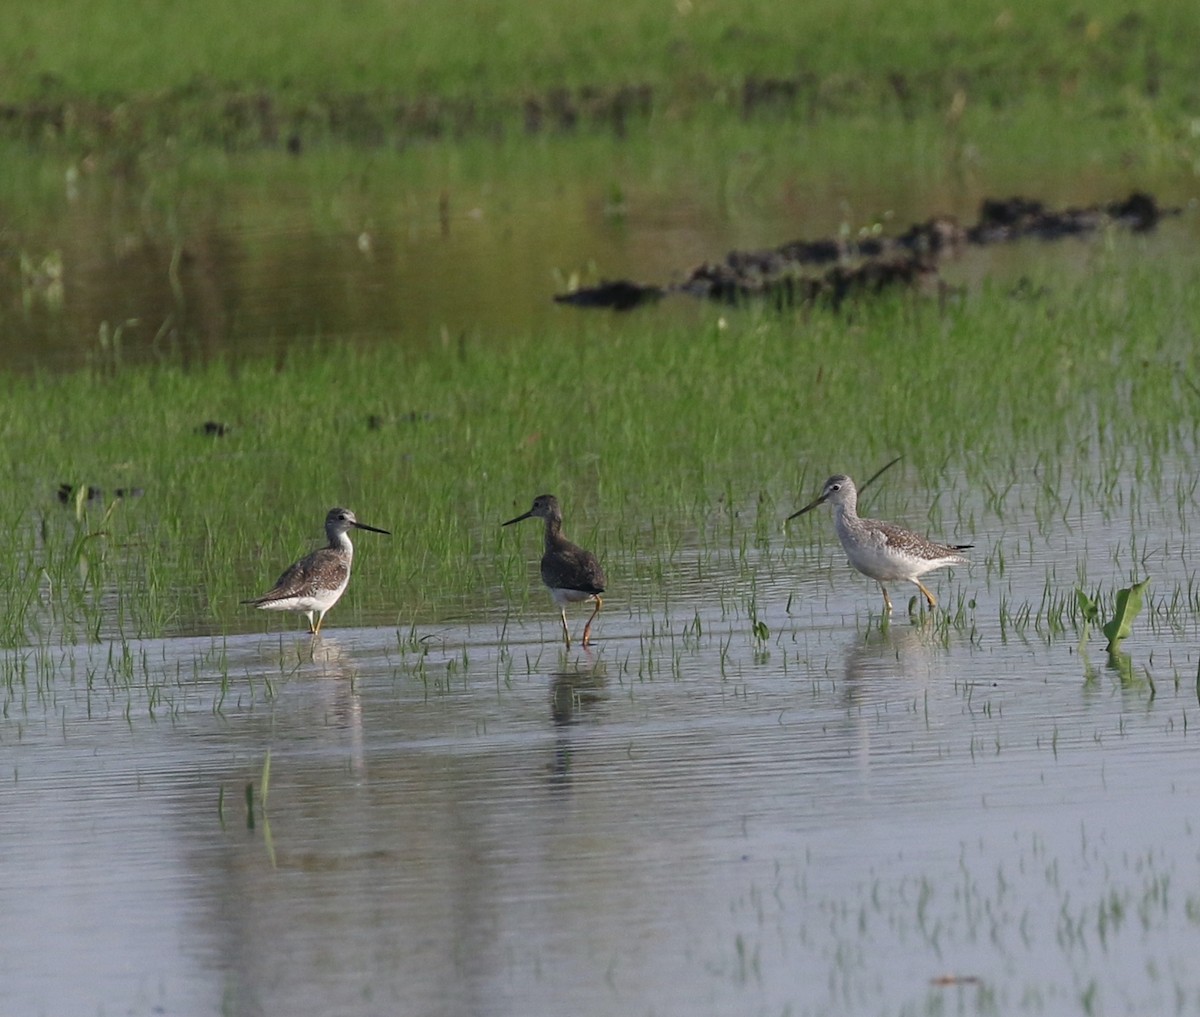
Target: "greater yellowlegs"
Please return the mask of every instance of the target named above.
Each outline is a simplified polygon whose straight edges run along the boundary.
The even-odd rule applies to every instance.
[[[351,527],[389,535],[388,531],[358,522],[353,512],[343,508],[333,508],[327,514],[325,525],[328,545],[313,552],[290,566],[279,578],[272,589],[262,596],[241,602],[264,610],[301,612],[307,616],[310,632],[318,635],[324,616],[342,596],[348,586],[354,549],[347,533]]]
[[[602,606],[601,596],[605,588],[605,575],[595,555],[570,542],[562,534],[562,515],[557,499],[548,493],[536,497],[529,512],[501,524],[505,527],[532,517],[545,520],[545,548],[541,563],[541,578],[560,610],[564,639],[568,649],[571,643],[565,608],[567,604],[594,601],[595,607],[583,630],[582,645],[586,647],[590,642],[590,627]]]
[[[852,566],[880,584],[887,613],[892,611],[892,604],[885,584],[894,581],[908,581],[916,584],[932,610],[937,600],[918,578],[931,570],[956,564],[966,564],[969,560],[960,553],[974,545],[947,545],[933,542],[909,530],[885,521],[860,518],[857,513],[857,490],[850,476],[836,474],[826,481],[819,497],[787,518],[792,520],[828,501],[832,505],[836,532]]]

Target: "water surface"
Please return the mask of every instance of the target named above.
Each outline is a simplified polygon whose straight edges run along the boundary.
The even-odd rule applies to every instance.
[[[1094,641],[1085,656],[1074,634],[1002,633],[992,606],[976,606],[970,625],[941,625],[899,612],[883,626],[875,586],[847,569],[839,552],[797,541],[795,573],[755,585],[755,610],[771,634],[758,640],[738,604],[746,573],[718,570],[711,583],[730,591],[723,609],[707,590],[683,590],[666,612],[617,593],[602,613],[593,650],[559,647],[554,609],[535,601],[527,616],[405,631],[329,627],[315,644],[298,632],[132,644],[127,679],[64,676],[111,673],[103,644],[57,655],[57,682],[10,695],[0,730],[10,777],[1,842],[0,902],[10,935],[0,958],[5,1010],[14,1013],[480,1014],[1196,1012],[1200,999],[1193,961],[1200,938],[1200,858],[1190,806],[1198,791],[1194,626],[1129,640],[1135,674],[1148,667],[1157,682],[1123,681]],[[937,577],[936,591],[993,606],[999,583],[989,579],[984,545],[974,566]],[[269,752],[269,795],[247,828],[245,785],[259,797]],[[1003,581],[1019,597],[1044,575],[1034,566]]]
[[[0,200],[13,256],[0,262],[0,333],[10,369],[65,370],[85,366],[280,355],[311,343],[402,344],[418,349],[471,336],[495,342],[541,330],[566,336],[583,321],[583,312],[554,305],[552,297],[575,284],[622,278],[658,285],[681,280],[697,265],[723,260],[727,252],[876,231],[894,235],[937,214],[973,223],[983,198],[1020,193],[1059,206],[1105,203],[1123,198],[1135,187],[1154,191],[1164,205],[1187,203],[1195,194],[1172,178],[1128,180],[1122,172],[1089,176],[979,174],[966,180],[931,173],[894,152],[881,153],[886,169],[872,173],[820,161],[818,150],[792,149],[784,134],[767,146],[730,152],[698,145],[697,164],[637,146],[601,148],[588,163],[568,140],[513,155],[505,147],[473,155],[503,165],[484,178],[434,154],[356,159],[342,168],[334,156],[254,161],[208,183],[183,171],[126,179],[111,167],[61,166],[62,185],[46,197]],[[1024,244],[1015,256],[1004,247],[974,252],[945,268],[949,283],[977,286],[990,277],[1007,286],[1036,270],[1039,244]],[[725,312],[679,297],[655,312],[672,322]],[[1047,246],[1051,259],[1073,261],[1085,272],[1095,247],[1073,241]],[[1195,245],[1197,224],[1193,216],[1166,222],[1167,244]]]

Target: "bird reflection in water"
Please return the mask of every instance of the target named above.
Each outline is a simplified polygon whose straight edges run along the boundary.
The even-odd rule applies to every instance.
[[[949,667],[945,653],[934,630],[924,625],[905,626],[883,625],[849,641],[844,652],[841,696],[845,707],[843,735],[845,739],[844,749],[848,757],[856,760],[864,795],[870,796],[872,787],[873,737],[880,728],[880,717],[886,717],[889,709],[898,703],[909,704],[922,702],[929,689],[942,687],[948,682],[944,671]],[[884,724],[885,746],[888,741]]]
[[[588,715],[608,699],[605,668],[596,661],[591,666],[550,672],[550,713],[556,734],[553,760],[549,766],[553,786],[566,787],[569,781],[573,752],[572,729],[588,719]],[[598,719],[598,715],[593,715],[592,720]]]
[[[348,741],[351,772],[360,778],[365,776],[365,760],[362,704],[358,689],[357,670],[349,646],[333,635],[326,634],[313,649],[311,659],[320,680],[317,690],[323,706],[323,728],[335,733],[339,739],[344,735]]]

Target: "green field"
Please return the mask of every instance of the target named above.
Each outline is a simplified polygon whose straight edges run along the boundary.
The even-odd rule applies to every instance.
[[[0,35],[0,84],[10,106],[3,130],[38,141],[57,137],[93,145],[142,143],[167,136],[245,145],[334,136],[358,142],[453,137],[517,127],[624,126],[629,121],[766,114],[816,118],[864,113],[893,116],[1002,114],[1048,103],[1069,116],[1114,117],[1161,112],[1176,130],[1175,117],[1195,115],[1200,98],[1200,55],[1193,44],[1197,19],[1190,4],[1169,0],[1133,6],[1117,0],[1065,8],[1037,4],[833,2],[793,5],[685,0],[608,4],[550,0],[521,4],[468,0],[449,7],[401,0],[309,5],[281,2],[247,5],[220,0],[196,9],[163,2],[52,2],[10,14]]]

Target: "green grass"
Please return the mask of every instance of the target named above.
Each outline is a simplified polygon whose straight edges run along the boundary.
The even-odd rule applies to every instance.
[[[656,121],[716,109],[725,115],[778,110],[810,118],[862,111],[904,116],[977,107],[994,112],[1048,99],[1061,111],[1112,116],[1133,95],[1174,113],[1194,112],[1200,90],[1200,57],[1191,43],[1197,20],[1186,4],[1164,0],[1136,7],[1114,0],[1064,10],[1028,1],[1000,8],[987,2],[899,4],[879,0],[847,6],[830,0],[798,6],[707,0],[613,4],[544,0],[525,4],[464,0],[451,10],[415,0],[378,0],[310,6],[278,1],[249,6],[222,0],[194,9],[152,0],[134,6],[61,0],[22,8],[0,32],[0,86],[26,115],[11,119],[7,129],[40,141],[60,134],[99,147],[173,137],[248,144],[277,141],[295,130],[308,139],[329,133],[362,141],[485,133],[524,124],[527,98],[541,96],[548,126],[561,125],[552,94],[559,90],[584,119],[610,120],[600,96],[627,85],[647,88]],[[796,91],[785,96],[753,92],[753,82],[788,81]]]
[[[66,90],[98,95],[147,93],[208,81],[309,95],[382,89],[404,93],[477,94],[645,79],[684,87],[691,80],[737,83],[743,75],[786,76],[806,71],[827,79],[911,68],[954,87],[956,74],[976,68],[995,89],[993,98],[1008,99],[1014,85],[1086,90],[1091,81],[1142,86],[1152,74],[1177,87],[1197,87],[1173,78],[1196,68],[1197,57],[1187,38],[1196,21],[1185,5],[1163,1],[1131,7],[1116,0],[1065,10],[1025,1],[999,8],[992,4],[939,2],[916,7],[874,0],[849,7],[826,0],[796,8],[712,0],[611,4],[546,0],[519,5],[492,0],[464,0],[449,11],[415,0],[377,0],[306,7],[279,1],[248,6],[222,0],[191,10],[159,0],[129,5],[61,0],[28,7],[10,19],[0,50],[8,75],[35,95],[41,78],[52,75]]]
[[[1192,331],[1200,292],[1168,265],[1146,256],[1152,242],[1117,236],[1110,252],[1096,245],[1085,277],[1064,272],[1041,300],[1018,299],[997,287],[947,305],[899,295],[837,315],[822,310],[795,316],[713,309],[702,326],[682,326],[668,308],[631,318],[586,317],[571,338],[545,333],[463,340],[422,352],[319,345],[276,362],[116,368],[8,380],[0,440],[21,452],[0,497],[9,540],[0,550],[5,642],[255,629],[263,620],[238,605],[317,541],[326,509],[342,503],[395,536],[363,535],[351,602],[373,621],[398,624],[491,611],[530,596],[527,562],[537,551],[534,534],[499,530],[538,493],[552,490],[564,503],[568,534],[598,550],[628,597],[651,596],[714,555],[748,559],[755,547],[769,564],[784,545],[780,522],[835,469],[865,475],[896,453],[929,488],[960,472],[966,482],[925,506],[931,529],[948,517],[981,531],[1037,514],[1001,495],[969,497],[1008,476],[1028,487],[1033,469],[1041,476],[1049,530],[1055,505],[1069,522],[1076,500],[1120,523],[1133,490],[1153,508],[1153,525],[1180,525],[1189,512],[1187,495],[1146,487],[1197,440],[1196,393],[1186,382],[1199,376]],[[53,497],[59,482],[146,489],[143,497],[76,515]],[[877,508],[917,522],[900,483],[880,486]],[[1136,526],[1129,560],[1109,563],[1132,572],[1143,555]],[[197,433],[206,419],[232,426],[225,438]],[[792,539],[828,541],[820,524]],[[1063,575],[1063,590],[1093,579]],[[341,605],[340,621],[351,622],[355,608]]]

